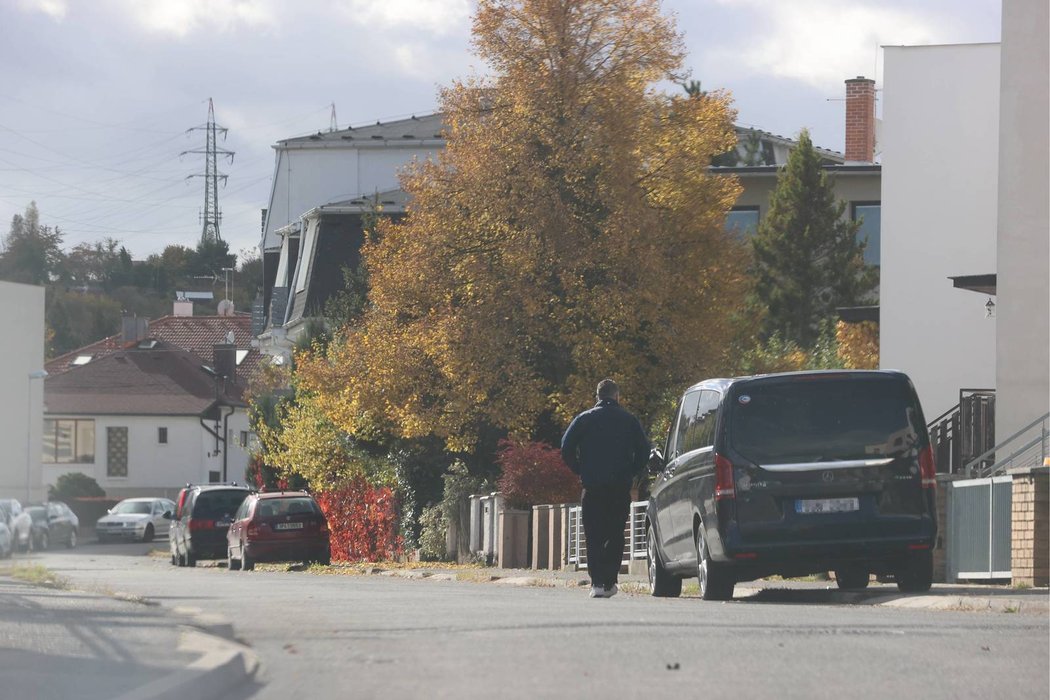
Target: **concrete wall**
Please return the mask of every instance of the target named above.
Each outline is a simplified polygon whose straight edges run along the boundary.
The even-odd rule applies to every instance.
[[[906,371],[916,384],[927,417],[934,417],[957,403],[960,388],[995,388],[996,318],[985,318],[985,295],[953,288],[950,276],[987,274],[996,272],[996,240],[998,145],[999,46],[995,44],[885,48],[882,140],[881,367]]]
[[[1048,213],[1050,134],[1050,87],[1048,37],[1050,14],[1046,0],[1003,0],[999,147],[997,319],[998,329],[996,383],[996,438],[1004,439],[1050,410],[1050,217]]]
[[[210,471],[222,472],[222,451],[216,451],[215,438],[204,430],[197,416],[68,416],[55,414],[46,416],[51,419],[69,418],[78,420],[93,419],[95,424],[95,451],[93,464],[43,464],[44,484],[54,484],[58,477],[68,472],[81,472],[95,479],[109,497],[160,496],[173,497],[185,483],[208,483]],[[239,445],[240,431],[249,429],[246,411],[239,409],[227,422],[230,450],[227,460],[227,480],[243,482],[249,453]],[[128,427],[128,473],[126,477],[107,477],[107,427]],[[158,427],[167,427],[167,444],[158,443]],[[214,429],[214,421],[206,421],[207,425]]]
[[[3,447],[3,457],[0,461],[0,497],[17,498],[24,503],[44,500],[40,469],[40,451],[34,447],[40,445],[43,405],[43,379],[29,379],[30,372],[42,370],[44,365],[45,292],[43,287],[5,282],[0,282],[0,327],[5,332],[1,344],[3,361],[0,366],[0,443]]]

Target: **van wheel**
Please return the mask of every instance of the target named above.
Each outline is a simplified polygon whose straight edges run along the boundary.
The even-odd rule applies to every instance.
[[[647,568],[650,592],[653,597],[680,597],[683,582],[681,578],[671,575],[663,566],[659,560],[659,556],[656,547],[654,528],[650,525],[647,530]]]
[[[851,566],[835,570],[836,583],[839,589],[848,590],[857,590],[866,588],[869,584],[870,574],[866,566]]]
[[[696,541],[699,585],[701,598],[705,600],[732,600],[735,582],[727,570],[711,560],[709,550],[703,532],[702,524],[698,530]]]
[[[895,571],[895,576],[898,588],[901,592],[914,593],[929,591],[932,585],[933,574],[932,553],[929,549],[915,553],[908,558],[902,567]]]

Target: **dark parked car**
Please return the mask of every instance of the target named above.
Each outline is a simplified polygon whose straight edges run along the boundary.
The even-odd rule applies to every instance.
[[[57,501],[52,501],[45,504],[29,506],[25,509],[33,519],[33,547],[44,551],[54,544],[63,544],[69,548],[75,548],[77,544],[79,521],[75,513],[64,503]]]
[[[910,379],[902,373],[887,371],[832,371],[790,373],[705,381],[689,388],[682,398],[662,454],[656,450],[649,469],[655,476],[646,520],[650,590],[656,596],[679,596],[683,578],[698,577],[703,599],[731,599],[735,583],[775,574],[792,577],[834,570],[840,588],[864,588],[872,573],[894,576],[901,591],[928,591],[932,581],[932,549],[936,534],[934,461],[922,411]]]
[[[289,561],[330,564],[330,533],[326,518],[314,498],[305,492],[252,493],[242,504],[228,533],[228,569],[251,571],[257,562],[284,562]]]
[[[235,514],[245,499],[252,492],[247,487],[236,485],[189,485],[180,491],[171,520],[169,539],[172,565],[195,567],[197,560],[224,559],[227,555],[227,543],[226,536]]]

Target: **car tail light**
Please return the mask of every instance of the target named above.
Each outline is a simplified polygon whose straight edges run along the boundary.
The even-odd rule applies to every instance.
[[[257,537],[259,534],[259,526],[253,523],[248,525],[247,532],[248,537]]]
[[[189,529],[193,531],[209,529],[214,529],[215,525],[215,520],[192,519],[190,520]]]
[[[932,447],[928,445],[920,452],[919,459],[921,482],[922,488],[936,488],[936,468],[933,454]]]
[[[733,464],[725,457],[717,453],[714,458],[716,479],[715,486],[715,500],[735,499],[735,489],[733,475]]]

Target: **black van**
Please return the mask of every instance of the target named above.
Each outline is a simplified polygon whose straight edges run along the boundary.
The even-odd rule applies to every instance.
[[[913,384],[905,374],[892,371],[817,371],[707,380],[689,388],[682,397],[662,454],[656,449],[649,468],[653,477],[646,521],[650,591],[655,596],[679,596],[683,578],[698,577],[703,599],[731,599],[735,583],[773,575],[793,577],[834,570],[840,588],[864,588],[872,573],[893,575],[901,591],[928,591],[932,582],[932,550],[936,535],[935,466],[923,415]]]
[[[227,559],[227,534],[235,514],[242,503],[252,491],[244,486],[234,484],[188,485],[179,492],[175,511],[171,516],[171,527],[169,535],[170,556],[172,565],[194,567],[198,560]]]

